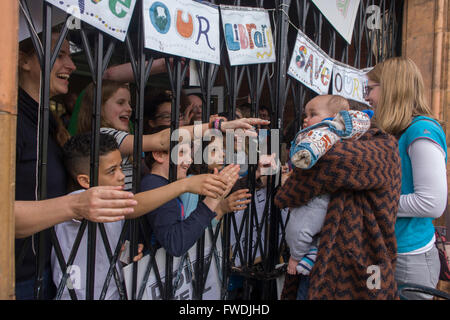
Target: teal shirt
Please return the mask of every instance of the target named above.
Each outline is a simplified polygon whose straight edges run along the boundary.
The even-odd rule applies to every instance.
[[[440,145],[445,154],[445,161],[447,161],[447,148],[445,135],[443,130],[437,121],[427,117],[420,116],[414,118],[411,125],[407,129],[401,136],[399,140],[399,151],[401,159],[402,175],[402,179],[401,194],[404,195],[414,193],[414,188],[411,161],[407,152],[410,145],[417,139],[428,139]],[[426,246],[431,240],[434,234],[435,230],[432,222],[433,218],[421,218],[412,217],[408,218],[397,218],[395,228],[398,250],[399,253],[405,253],[413,251]]]

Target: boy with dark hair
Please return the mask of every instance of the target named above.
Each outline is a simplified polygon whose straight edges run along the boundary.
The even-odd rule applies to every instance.
[[[63,149],[65,166],[71,178],[68,190],[73,193],[82,192],[90,187],[90,165],[91,143],[91,134],[87,133],[74,136],[65,144]],[[117,143],[113,136],[101,133],[99,137],[99,154],[98,185],[124,186],[125,177],[121,169],[122,157]],[[88,240],[85,232],[80,243],[74,262],[71,266],[67,266],[72,274],[69,278],[61,299],[71,299],[67,286],[74,289],[78,299],[85,299],[86,272]],[[94,298],[98,299],[105,281],[110,262],[100,234],[98,232],[96,239],[95,280]],[[82,222],[74,219],[54,226],[65,261],[67,261]],[[116,248],[124,222],[122,221],[105,223],[104,225],[112,252]],[[56,254],[53,248],[51,258],[54,283],[58,287],[63,275],[62,270],[57,260]],[[119,292],[113,280],[109,285],[104,299],[119,299]]]

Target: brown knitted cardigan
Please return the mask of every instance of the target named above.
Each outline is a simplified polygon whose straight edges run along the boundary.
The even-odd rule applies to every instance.
[[[275,203],[279,208],[303,206],[314,197],[323,194],[330,194],[330,200],[324,224],[320,234],[320,243],[317,259],[310,275],[309,299],[397,299],[397,288],[394,277],[397,247],[394,229],[401,186],[401,171],[397,139],[374,127],[358,140],[344,140],[338,143],[310,169],[304,170],[296,168],[286,182],[278,191],[275,198]],[[380,276],[380,288],[376,288],[376,274],[370,266],[379,266]]]

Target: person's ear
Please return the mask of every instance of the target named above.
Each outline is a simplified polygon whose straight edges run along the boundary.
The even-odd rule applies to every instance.
[[[90,182],[89,175],[84,174],[81,174],[77,175],[77,181],[81,187],[85,189],[89,189],[90,185]]]
[[[153,157],[158,164],[162,164],[163,163],[166,161],[166,153],[161,151],[153,151],[152,153]]]
[[[25,71],[30,71],[31,69],[31,65],[30,65],[32,57],[30,55],[25,53],[21,51],[19,51],[19,57],[18,61],[19,65],[19,68]]]

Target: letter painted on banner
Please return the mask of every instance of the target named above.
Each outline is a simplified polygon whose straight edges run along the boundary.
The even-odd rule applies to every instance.
[[[238,7],[234,6],[221,5],[221,14],[227,49],[231,66],[237,65],[275,62],[275,54],[273,48],[272,33],[269,16],[267,10],[259,8]]]
[[[165,53],[207,62],[209,63],[220,64],[220,51],[215,49],[220,48],[219,12],[217,6],[207,3],[202,3],[191,0],[143,0],[145,47],[154,50]],[[228,28],[226,32],[226,38],[232,38],[232,31]]]

